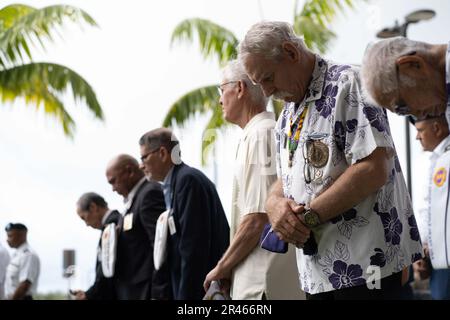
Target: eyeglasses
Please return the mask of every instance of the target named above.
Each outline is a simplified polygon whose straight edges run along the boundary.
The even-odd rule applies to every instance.
[[[221,84],[218,86],[217,87],[220,97],[221,96],[223,95],[223,91],[224,91],[222,87],[229,84],[234,83],[240,82],[238,81],[231,81]]]
[[[152,151],[149,151],[149,152],[145,154],[140,157],[142,163],[143,162],[144,162],[150,154],[154,153],[158,151],[159,151],[160,147],[158,147]]]
[[[304,176],[304,180],[306,184],[309,184],[313,181],[322,177],[323,172],[319,168],[323,167],[325,164],[320,163],[314,164],[316,163],[311,163],[311,158],[317,156],[316,152],[320,154],[320,148],[317,149],[314,143],[315,139],[308,138],[305,142],[303,146],[302,152],[304,160],[304,166],[303,170]],[[328,155],[325,156],[328,158]]]

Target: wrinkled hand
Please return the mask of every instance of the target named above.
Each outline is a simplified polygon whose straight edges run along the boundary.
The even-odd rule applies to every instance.
[[[221,290],[225,293],[229,294],[231,283],[230,278],[231,280],[231,271],[225,270],[218,265],[215,268],[208,273],[204,281],[203,285],[205,292],[208,290],[212,281],[220,281],[221,285]]]
[[[310,230],[303,222],[303,218],[299,216],[305,209],[303,205],[298,205],[294,200],[285,198],[276,198],[278,199],[267,206],[267,213],[273,229],[281,240],[291,243],[301,248],[308,239],[310,235]]]
[[[429,278],[431,274],[430,265],[429,267],[429,262],[424,259],[420,259],[413,264],[414,274],[415,274],[415,278],[417,278],[420,280],[424,280]]]

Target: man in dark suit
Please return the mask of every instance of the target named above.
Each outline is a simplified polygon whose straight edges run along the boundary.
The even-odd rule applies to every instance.
[[[208,272],[215,266],[229,245],[229,226],[221,202],[214,185],[203,173],[182,163],[179,157],[179,144],[177,140],[169,129],[161,128],[149,132],[142,136],[139,142],[142,162],[142,169],[147,177],[163,182],[163,187],[166,207],[171,209],[168,220],[169,229],[167,263],[169,264],[171,280],[174,298],[178,300],[197,299],[202,299],[205,293],[203,289],[203,281]]]
[[[119,155],[110,161],[107,167],[106,174],[108,182],[112,185],[113,190],[124,197],[125,207],[123,211],[123,217],[120,225],[117,248],[117,255],[114,275],[117,298],[122,300],[171,299],[170,282],[166,266],[155,272],[153,261],[153,250],[156,222],[159,216],[165,209],[163,194],[160,185],[156,182],[146,180],[137,160],[128,155]]]
[[[105,226],[111,223],[118,225],[120,220],[120,213],[115,210],[110,210],[107,203],[103,197],[93,192],[89,192],[82,195],[77,202],[77,213],[82,220],[89,226],[95,229],[104,230]],[[94,284],[86,291],[78,290],[74,292],[75,298],[78,300],[111,300],[115,298],[113,283],[112,278],[106,278],[103,273],[102,269],[101,256],[102,245],[100,236],[98,245],[96,267],[96,276]]]

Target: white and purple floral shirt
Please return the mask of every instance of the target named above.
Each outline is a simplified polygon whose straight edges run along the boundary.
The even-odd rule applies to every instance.
[[[297,249],[297,262],[302,289],[306,292],[312,294],[372,283],[376,277],[383,278],[400,271],[422,257],[423,253],[416,221],[414,217],[410,199],[395,150],[385,110],[377,106],[370,105],[363,96],[358,69],[352,66],[335,64],[316,56],[315,68],[305,98],[296,110],[293,102],[286,105],[278,120],[275,131],[277,146],[277,171],[282,180],[284,195],[300,203],[308,204],[337,180],[351,165],[368,156],[378,147],[386,147],[390,153],[388,182],[379,190],[351,209],[312,230],[317,244],[316,253],[308,256],[302,249]],[[292,166],[288,165],[289,153],[286,147],[286,143],[290,117],[298,118],[306,105],[308,109],[298,146],[294,154]],[[313,167],[310,161],[305,161],[308,157],[306,141],[316,141],[322,146],[320,155],[328,155],[326,163],[319,164],[319,168]],[[305,173],[308,169],[313,181],[305,183]]]

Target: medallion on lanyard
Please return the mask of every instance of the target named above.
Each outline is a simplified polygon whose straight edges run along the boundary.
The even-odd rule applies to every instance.
[[[310,140],[308,141],[307,142],[307,159],[311,165],[317,168],[321,168],[325,166],[328,161],[329,152],[328,148],[326,144],[320,141],[314,140]]]
[[[294,117],[295,115],[295,111],[294,113],[290,118],[289,129],[287,137],[287,146],[289,154],[288,164],[289,168],[292,167],[294,154],[298,146],[300,135],[307,112],[307,106],[306,104],[302,112],[299,117],[298,122],[293,122]]]

